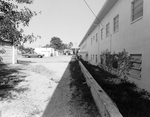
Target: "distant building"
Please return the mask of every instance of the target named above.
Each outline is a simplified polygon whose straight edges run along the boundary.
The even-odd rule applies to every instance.
[[[73,55],[73,50],[71,49],[64,49],[63,52],[64,55]]]
[[[84,37],[79,45],[80,49],[80,53],[79,53],[84,60],[88,61],[92,64],[95,65],[99,65],[101,61],[100,58],[100,53],[107,49],[112,52],[121,52],[124,48],[131,55],[135,58],[136,63],[134,68],[131,73],[129,77],[130,81],[132,81],[136,83],[139,87],[144,88],[150,91],[150,37],[150,0],[107,0],[95,19],[88,30]]]
[[[52,48],[34,48],[34,50],[35,52],[40,54],[44,54],[44,57],[57,56],[58,56],[58,52],[56,51]]]
[[[71,49],[73,50],[73,54],[77,54],[79,50],[79,46],[78,48],[77,43],[75,43]]]

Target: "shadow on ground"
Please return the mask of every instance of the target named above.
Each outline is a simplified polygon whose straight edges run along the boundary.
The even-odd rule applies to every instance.
[[[77,110],[78,109],[82,110],[82,108],[85,112],[83,116],[83,117],[85,116],[85,113],[87,117],[100,117],[100,115],[94,101],[89,88],[86,83],[84,76],[81,71],[81,69],[77,60],[72,60],[70,63],[70,68],[72,80],[70,84],[70,88],[73,88],[74,90],[73,94],[72,92],[71,101],[72,101],[71,104],[72,106],[70,107],[76,107],[75,109]],[[74,112],[74,108],[70,109]],[[80,115],[81,117],[82,117],[82,115]],[[78,111],[77,112],[78,114]]]
[[[98,110],[95,104],[89,89],[85,82],[83,75],[81,72],[78,62],[73,56],[63,75],[50,100],[42,116],[43,117],[100,117]]]
[[[15,98],[15,95],[12,95],[12,92],[20,93],[25,91],[28,89],[24,88],[16,88],[16,86],[21,82],[25,80],[23,79],[27,76],[24,74],[19,74],[22,72],[18,71],[23,69],[17,68],[13,68],[8,65],[9,66],[5,65],[0,65],[0,100],[9,100]]]
[[[17,60],[17,64],[21,64],[28,65],[31,63],[35,63],[37,62],[29,61]]]

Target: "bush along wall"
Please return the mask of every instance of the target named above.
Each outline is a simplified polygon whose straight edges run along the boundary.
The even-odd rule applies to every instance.
[[[143,89],[138,88],[135,84],[130,82],[127,80],[127,76],[128,72],[132,66],[132,62],[130,62],[130,58],[131,59],[127,52],[124,49],[122,52],[115,54],[116,53],[111,54],[108,50],[101,54],[101,56],[103,60],[101,62],[101,68],[97,66],[92,65],[86,61],[85,61],[80,58],[80,60],[93,77],[96,81],[103,89],[114,102],[117,106],[120,112],[123,116],[124,117],[150,117],[150,93]],[[114,75],[111,73],[109,72],[114,72],[114,68],[116,70],[116,74],[118,75]],[[124,79],[120,78],[121,73]]]
[[[131,60],[131,56],[127,54],[129,53],[124,49],[122,52],[114,53],[116,52],[112,53],[110,51],[106,50],[101,53],[100,58],[101,59],[100,62],[101,60],[99,67],[106,71],[111,73],[112,74],[117,76],[126,80],[129,78],[127,77],[130,69],[132,66]]]

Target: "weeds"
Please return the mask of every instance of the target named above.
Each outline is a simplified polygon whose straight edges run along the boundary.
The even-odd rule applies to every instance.
[[[137,88],[137,86],[135,84],[123,79],[121,79],[116,76],[109,73],[98,67],[91,65],[84,61],[82,61],[82,62],[86,68],[87,68],[90,73],[95,79],[98,83],[110,97],[116,104],[118,106],[119,110],[123,116],[124,117],[150,117],[150,103],[149,96],[150,98],[150,93],[144,90]]]
[[[78,61],[74,60],[75,61],[71,61],[70,64],[70,68],[72,79],[70,86],[70,87],[74,89],[74,92],[72,93],[72,97],[71,101],[72,100],[71,104],[75,105],[82,110],[81,108],[85,108],[83,109],[86,110],[86,113],[91,116],[88,117],[100,117],[98,110],[95,104],[89,89],[85,82],[86,82],[82,73],[79,66]]]

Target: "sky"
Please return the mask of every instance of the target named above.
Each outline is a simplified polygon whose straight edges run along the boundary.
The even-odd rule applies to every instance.
[[[24,30],[26,34],[29,34],[34,33],[32,34],[41,36],[41,39],[39,39],[35,42],[31,44],[28,43],[24,45],[27,47],[36,47],[43,46],[50,43],[51,38],[54,37],[59,37],[62,41],[63,43],[67,44],[72,41],[74,45],[79,45],[88,30],[95,18],[95,17],[90,10],[84,1],[85,0],[34,0],[33,4],[30,5],[30,9],[41,13],[36,16],[34,16],[30,22],[29,27],[26,27]],[[98,13],[101,9],[106,0],[86,0],[86,1],[89,5],[95,14],[97,15]]]

